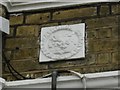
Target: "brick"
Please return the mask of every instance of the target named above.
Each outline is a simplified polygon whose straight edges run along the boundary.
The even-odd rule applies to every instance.
[[[117,51],[118,49],[118,39],[100,39],[96,40],[88,39],[87,44],[87,51],[90,52],[96,52],[100,51],[104,52],[113,51]]]
[[[41,71],[42,70],[37,70],[35,71],[34,69],[34,71],[20,72],[22,75],[28,78],[31,78],[29,77],[34,78],[39,78],[47,74],[48,74],[48,73],[47,69],[45,72],[45,70]],[[16,81],[15,76],[14,78],[11,74],[7,73],[8,74],[3,74],[2,78],[3,77],[6,81]],[[17,77],[19,76],[17,75],[16,75]]]
[[[50,71],[46,69],[44,70],[35,70],[23,72],[20,73],[25,74],[37,74],[35,76],[41,73],[42,74],[43,73],[47,73],[43,75],[45,75]],[[40,65],[40,64],[39,63],[39,65]],[[41,64],[41,66],[42,66],[42,65]]]
[[[49,69],[61,69],[65,68],[72,67],[82,66],[86,64],[86,60],[83,60],[77,59],[73,61],[72,61],[67,60],[66,62],[66,60],[61,62],[50,63],[49,65]]]
[[[95,66],[97,67],[93,66],[95,67],[92,66],[88,68],[89,72],[92,73],[96,73],[94,72],[99,71],[99,67]],[[96,69],[97,69],[97,70],[96,71]]]
[[[118,40],[111,40],[107,39],[109,40],[102,39],[104,40],[99,40],[98,44],[99,46],[99,50],[101,51],[105,51],[103,52],[107,51],[105,52],[110,51],[108,52],[113,51],[117,51],[118,49]]]
[[[99,50],[99,43],[98,42],[100,41],[96,40],[88,39],[87,44],[87,46],[86,47],[88,52],[98,52]]]
[[[119,35],[119,28],[118,27],[120,26],[115,26],[113,27],[112,28],[112,38],[114,38],[118,39]]]
[[[35,78],[39,78],[44,76],[50,73],[47,71],[40,71],[42,72],[35,73]]]
[[[89,73],[92,72],[92,73],[100,71],[100,67],[95,65],[91,65],[91,66],[88,67],[90,68],[86,67],[87,68],[88,68]]]
[[[112,5],[112,13],[115,14],[119,14],[120,12],[120,4],[115,4],[117,5]]]
[[[16,81],[16,78],[11,74],[3,74],[2,78],[3,77],[6,81]],[[15,74],[16,76],[22,79],[24,79],[19,76]]]
[[[68,64],[70,63],[64,62],[65,63],[62,62],[58,62],[60,63],[56,63],[52,64],[53,63],[49,64],[49,69],[58,68],[64,68],[72,66]]]
[[[100,8],[100,15],[108,15],[110,10],[109,11],[109,6],[107,5],[102,5]]]
[[[16,70],[20,72],[26,72],[28,75],[28,72],[33,71],[40,70],[44,70],[48,69],[48,66],[43,64],[39,64],[36,60],[33,60],[29,59],[31,60],[17,61],[11,61],[11,64],[15,69]],[[7,69],[6,67],[6,71],[10,71]],[[30,74],[31,74],[31,73],[30,72]]]
[[[17,80],[14,78],[16,77],[14,77],[11,75],[10,75],[6,77],[6,80],[11,81]]]
[[[57,26],[59,24],[56,22],[54,23],[42,24],[41,27],[48,27],[53,26]]]
[[[97,54],[95,53],[91,53],[93,54],[87,54],[87,56],[86,54],[87,64],[92,65],[92,64],[96,64]]]
[[[61,22],[61,25],[66,25],[67,24],[68,25],[81,23],[83,21],[81,20],[74,20],[76,21],[71,21]]]
[[[87,38],[89,38],[94,39],[99,38],[99,31],[101,30],[97,29],[87,29]]]
[[[23,24],[23,14],[17,14],[19,15],[15,14],[14,15],[10,15],[10,25],[14,25]]]
[[[10,33],[6,36],[9,37],[13,37],[14,32],[15,32],[14,28],[10,27]]]
[[[98,53],[97,64],[105,64],[110,63],[111,53],[100,53],[99,55]]]
[[[38,50],[40,49],[36,48],[25,48],[27,49],[23,49],[15,50],[14,52],[12,60],[13,59],[20,59],[18,60],[23,59],[27,59],[34,58],[38,58]]]
[[[87,38],[99,39],[98,38],[100,39],[111,38],[112,38],[112,32],[115,32],[111,30],[115,28],[111,26],[112,27],[103,27],[99,28],[87,29]],[[117,33],[116,31],[115,33]]]
[[[19,48],[30,48],[39,47],[39,39],[36,37],[32,37],[30,38],[12,38],[6,39],[6,43],[5,48],[14,49],[16,49],[16,47]]]
[[[111,56],[113,57],[111,57],[112,59],[112,63],[120,64],[119,63],[119,53],[117,52],[113,52]]]
[[[87,69],[88,70],[86,67],[82,67],[78,66],[76,67],[70,67],[69,71],[70,70],[71,70],[84,74],[85,72],[88,73]],[[67,75],[75,75],[71,73],[70,73]],[[68,70],[68,69],[67,68],[67,70]]]
[[[39,13],[37,14],[31,14],[26,16],[26,23],[29,24],[39,24],[48,22],[50,18],[50,13]]]
[[[92,28],[96,28],[105,27],[118,25],[118,16],[109,16],[111,17],[107,17],[99,18],[89,19],[84,22],[86,22],[87,28],[90,28],[88,29]]]
[[[29,26],[19,26],[17,29],[17,31],[16,36],[29,37],[37,37],[39,34],[40,29],[39,26],[33,25]]]
[[[113,64],[113,66],[106,64],[102,64],[104,65],[92,65],[80,67],[71,67],[71,70],[73,70],[83,74],[86,73],[86,74],[89,73],[94,73],[106,71],[111,70],[111,67],[115,70],[113,67],[115,66]]]
[[[104,64],[100,65],[93,65],[92,67],[92,64],[89,68],[89,72],[96,72],[94,73],[100,72],[111,71],[112,70],[113,71],[119,68],[118,67],[116,64],[111,64],[113,63],[109,64],[106,64],[102,65]]]
[[[12,51],[8,50],[10,51],[4,51],[6,57],[9,61],[11,59],[11,55],[12,57],[13,55]]]
[[[76,18],[83,17],[87,17],[96,15],[96,7],[89,7],[87,8],[72,9],[68,10],[58,11],[53,13],[53,20],[57,20],[66,19]]]
[[[10,32],[9,36],[13,36],[14,32],[14,28],[10,28]]]
[[[98,35],[100,39],[111,38],[112,36],[112,28],[110,27],[104,27],[99,30],[99,35]]]

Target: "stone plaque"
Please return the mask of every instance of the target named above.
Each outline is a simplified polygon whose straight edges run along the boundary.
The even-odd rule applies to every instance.
[[[51,27],[45,27],[41,29],[41,42],[40,47],[41,45],[40,52],[40,56],[39,60],[40,62],[44,62],[60,60],[64,60],[78,58],[84,58],[85,56],[85,47],[84,43],[85,33],[85,24],[83,23],[80,24],[68,25],[55,26]]]

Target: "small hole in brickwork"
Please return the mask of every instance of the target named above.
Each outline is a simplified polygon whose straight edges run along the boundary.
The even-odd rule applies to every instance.
[[[49,18],[49,16],[46,17]]]
[[[97,29],[94,30],[99,31],[98,27]]]
[[[40,17],[40,20],[42,20],[42,17]]]
[[[16,50],[19,50],[19,47],[16,47]]]

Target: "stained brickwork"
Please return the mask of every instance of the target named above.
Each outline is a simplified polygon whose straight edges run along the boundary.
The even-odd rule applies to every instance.
[[[15,25],[24,23],[23,22],[23,16],[20,12],[20,14],[14,14],[10,16],[10,25]]]
[[[50,18],[50,13],[40,13],[36,14],[31,14],[26,16],[26,20],[25,20],[27,24],[39,24],[48,22]]]
[[[90,16],[95,16],[97,13],[96,7],[90,7],[88,8],[79,8],[75,9],[63,10],[61,12],[61,10],[53,13],[53,20],[57,20],[66,19],[76,18]],[[77,13],[76,14],[76,12],[77,12]]]
[[[21,13],[10,13],[10,24],[11,26],[10,31],[10,35],[5,36],[5,46],[4,51],[7,57],[10,61],[14,68],[22,74],[27,77],[37,78],[50,72],[55,69],[75,70],[76,71],[81,73],[100,72],[105,71],[118,70],[119,53],[118,52],[118,43],[119,39],[118,38],[119,34],[118,32],[119,24],[118,26],[119,21],[118,18],[120,17],[119,6],[120,8],[120,3],[95,3],[93,4],[81,5],[66,7],[51,9],[44,11],[38,10]],[[41,28],[44,27],[60,25],[73,24],[82,23],[83,21],[86,25],[86,36],[85,41],[86,51],[86,55],[85,59],[81,59],[67,60],[45,63],[40,63],[38,62],[39,58],[39,51],[40,47],[39,43],[40,43]],[[3,77],[7,80],[15,80],[15,79],[9,72],[5,64],[3,72]]]

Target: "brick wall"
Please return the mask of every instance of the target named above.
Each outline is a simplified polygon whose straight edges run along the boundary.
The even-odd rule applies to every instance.
[[[87,73],[100,72],[105,71],[118,70],[118,49],[118,31],[120,10],[120,3],[93,3],[95,4],[76,5],[67,7],[55,8],[41,10],[27,11],[25,12],[9,13],[10,27],[10,35],[6,35],[4,38],[5,41],[4,46],[4,54],[5,52],[7,58],[15,69],[25,76],[28,77],[36,78],[46,74],[50,72],[55,69],[60,69],[73,70],[82,73]],[[83,22],[86,23],[86,51],[86,55],[85,59],[77,59],[64,61],[60,61],[45,63],[39,63],[39,48],[40,48],[39,44],[40,40],[39,39],[42,26],[43,27],[53,26],[60,25],[83,23]],[[3,77],[7,80],[15,80],[15,79],[9,72],[8,68],[4,64],[3,66]]]

